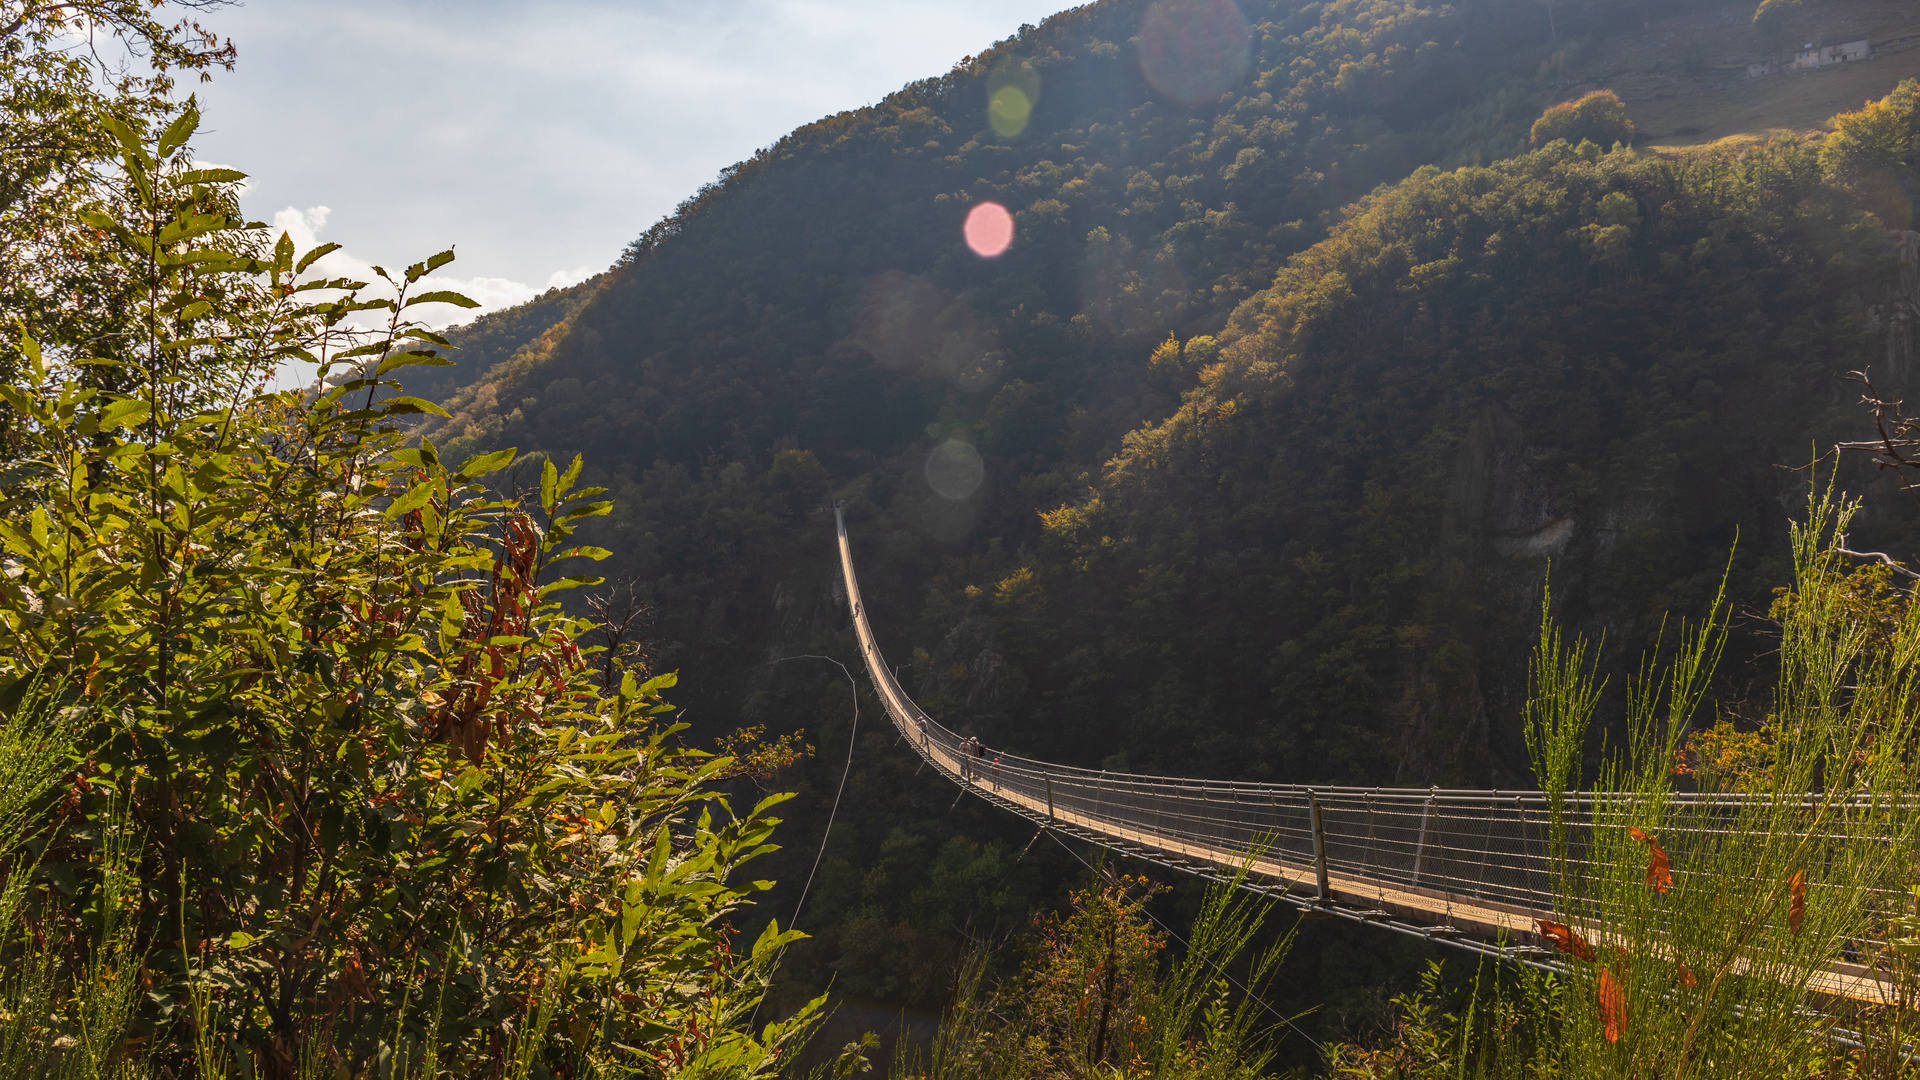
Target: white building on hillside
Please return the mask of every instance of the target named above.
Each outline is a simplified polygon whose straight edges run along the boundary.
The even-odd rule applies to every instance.
[[[1837,45],[1823,46],[1806,45],[1800,52],[1790,67],[1795,69],[1820,68],[1831,64],[1855,61],[1870,58],[1871,52],[1869,40],[1864,39]]]

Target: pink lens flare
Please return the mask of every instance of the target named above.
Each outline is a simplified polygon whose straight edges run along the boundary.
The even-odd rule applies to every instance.
[[[966,218],[963,231],[966,243],[975,254],[985,258],[997,257],[1010,247],[1014,234],[1014,222],[1010,213],[1000,204],[993,202],[983,202],[972,209]]]
[[[1183,105],[1196,105],[1215,99],[1246,77],[1250,64],[1250,28],[1233,0],[1155,0],[1145,16],[1138,37],[1138,52],[1144,76],[1163,95]]]

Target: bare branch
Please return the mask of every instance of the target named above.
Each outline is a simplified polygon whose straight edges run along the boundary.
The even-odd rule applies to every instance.
[[[1920,580],[1920,574],[1909,569],[1886,553],[1878,552],[1862,552],[1850,550],[1844,546],[1844,535],[1833,549],[1836,553],[1852,557],[1874,560],[1879,562],[1895,572],[1909,579]]]
[[[1878,469],[1892,471],[1904,490],[1920,501],[1920,489],[1914,478],[1915,471],[1920,469],[1920,418],[1909,418],[1904,415],[1901,401],[1882,399],[1865,370],[1849,372],[1848,377],[1866,388],[1861,402],[1872,409],[1878,439],[1839,443],[1836,449],[1862,451],[1872,456]]]
[[[611,692],[618,668],[623,663],[646,670],[652,658],[639,637],[652,622],[653,608],[638,596],[638,578],[630,578],[603,593],[587,596],[586,602],[596,621],[605,646],[602,689]]]

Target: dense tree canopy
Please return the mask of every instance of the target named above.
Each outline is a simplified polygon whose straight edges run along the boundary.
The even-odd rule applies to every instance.
[[[1630,119],[1604,94],[1544,122],[1598,115],[1603,129],[1549,133],[1527,154],[1541,110],[1565,94],[1566,50],[1619,31],[1655,5],[1506,3],[1245,3],[1197,68],[1169,74],[1147,2],[1108,0],[1061,15],[874,106],[820,120],[734,167],[631,245],[623,261],[544,332],[494,336],[427,434],[455,455],[512,445],[586,456],[619,505],[592,535],[650,610],[655,663],[696,673],[679,690],[696,732],[720,733],[744,721],[856,743],[855,826],[839,818],[808,913],[821,938],[793,954],[801,977],[861,997],[934,1003],[924,972],[967,918],[1005,923],[1044,881],[1007,828],[919,782],[882,733],[855,734],[840,672],[800,654],[850,658],[821,499],[847,498],[865,590],[886,649],[923,705],[994,744],[1106,767],[1313,780],[1524,783],[1516,731],[1522,669],[1508,637],[1533,611],[1549,559],[1571,617],[1622,650],[1649,640],[1663,611],[1684,609],[1740,538],[1736,589],[1759,607],[1784,534],[1780,492],[1849,394],[1833,376],[1877,358],[1900,309],[1889,248],[1806,144],[1674,162],[1630,151]],[[989,260],[966,248],[961,222],[986,200],[1014,215],[1012,247]],[[816,765],[799,805],[819,807],[838,778]]]
[[[1627,115],[1624,103],[1611,90],[1595,90],[1574,100],[1554,105],[1545,111],[1530,129],[1530,144],[1538,148],[1560,139],[1575,145],[1588,140],[1605,149],[1618,144],[1632,145],[1634,125]]]
[[[1820,160],[1835,182],[1847,188],[1890,229],[1907,229],[1913,225],[1916,199],[1920,199],[1920,83],[1910,79],[1902,82],[1890,96],[1834,118],[1834,132],[1821,142]]]

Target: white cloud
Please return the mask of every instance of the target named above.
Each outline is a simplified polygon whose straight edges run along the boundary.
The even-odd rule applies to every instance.
[[[547,288],[567,288],[585,281],[590,278],[597,272],[592,266],[583,265],[572,270],[564,271],[556,271],[550,275],[547,281]]]
[[[586,265],[574,269],[553,271],[542,288],[498,276],[460,277],[439,273],[423,276],[412,292],[449,290],[461,293],[480,304],[477,308],[467,309],[451,305],[431,305],[418,309],[416,317],[431,328],[439,329],[532,300],[547,288],[568,286],[585,280],[595,272]],[[294,244],[296,259],[326,241],[323,235],[333,209],[323,205],[301,209],[290,206],[276,212],[271,225],[276,234],[284,232]],[[332,277],[345,277],[372,282],[367,295],[392,295],[381,281],[373,263],[342,247],[322,257],[312,265],[308,274]],[[404,271],[404,266],[387,267],[389,275],[398,278]]]
[[[807,121],[876,101],[912,80],[943,73],[958,59],[1070,5],[1070,0],[740,0],[725,4],[690,4],[680,0],[554,0],[536,5],[495,0],[256,0],[221,12],[216,21],[241,49],[238,70],[200,87],[207,129],[195,146],[254,175],[246,205],[256,217],[280,207],[333,206],[330,232],[363,259],[399,266],[456,242],[479,291],[506,297],[513,282],[556,284],[613,262],[623,246],[719,172]]]
[[[433,286],[460,289],[492,311],[581,280],[611,264],[625,245],[725,168],[816,118],[875,102],[910,81],[943,73],[958,59],[1070,5],[1073,0],[736,0],[727,4],[694,4],[679,0],[549,0],[538,5],[495,0],[258,0],[221,11],[212,23],[241,50],[237,71],[196,86],[205,119],[195,148],[252,175],[242,203],[253,217],[271,215],[303,251],[325,238],[347,245],[325,262],[326,272],[365,278],[376,261],[395,270],[457,242],[461,258]],[[448,323],[473,315],[448,307],[434,315]]]
[[[275,213],[272,223],[273,232],[287,234],[298,253],[303,254],[320,244],[319,234],[332,210],[327,206],[316,206],[303,211],[290,206]],[[330,267],[338,264],[330,261],[344,253],[337,252],[320,261]]]
[[[489,275],[464,278],[437,273],[423,276],[411,291],[415,293],[446,290],[458,292],[477,302],[479,307],[468,309],[449,304],[432,304],[410,309],[409,314],[432,329],[440,329],[532,300],[544,291],[521,282]],[[271,226],[276,238],[284,233],[294,246],[296,261],[323,243],[332,208],[322,205],[301,209],[290,205],[274,213]],[[370,297],[393,296],[393,291],[380,277],[374,264],[342,246],[315,261],[305,277],[347,278],[371,283],[362,295]],[[315,373],[311,365],[295,364],[280,371],[276,384],[283,387],[310,384]],[[595,271],[583,265],[575,269],[554,271],[548,278],[545,288],[564,287],[586,280]],[[351,324],[371,329],[386,323],[377,313],[367,312],[349,318]],[[400,278],[405,267],[386,267],[390,276]]]

